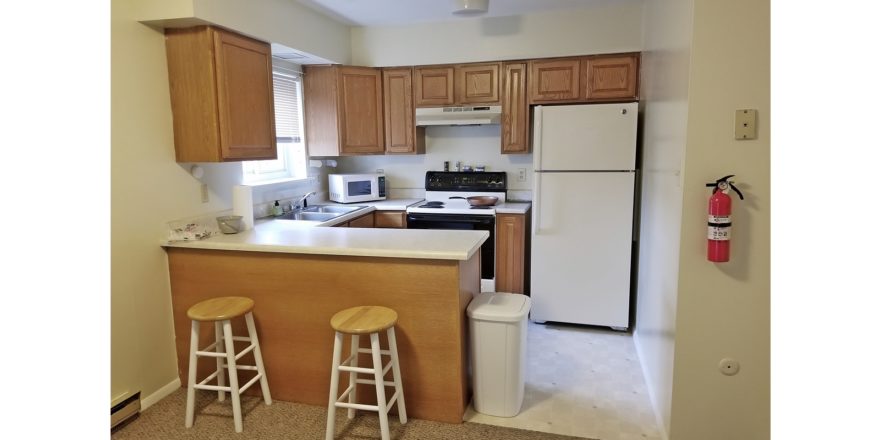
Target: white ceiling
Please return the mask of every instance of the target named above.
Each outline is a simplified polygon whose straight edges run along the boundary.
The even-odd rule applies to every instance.
[[[472,19],[472,17],[460,17],[452,14],[454,0],[296,0],[300,3],[344,23],[355,26],[379,26]],[[611,0],[489,0],[488,12],[477,17],[486,17],[519,15],[544,11],[587,8],[607,3]]]

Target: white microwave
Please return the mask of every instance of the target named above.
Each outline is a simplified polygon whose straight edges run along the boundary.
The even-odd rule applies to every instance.
[[[330,200],[341,203],[351,203],[386,199],[386,182],[384,174],[328,174],[329,186],[329,196]]]

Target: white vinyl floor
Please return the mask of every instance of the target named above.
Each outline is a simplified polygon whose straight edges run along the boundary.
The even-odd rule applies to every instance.
[[[525,396],[521,412],[516,417],[506,418],[490,416],[475,412],[472,404],[465,413],[464,421],[532,430],[592,439],[611,440],[661,440],[631,334],[600,328],[567,325],[539,324],[528,322]]]

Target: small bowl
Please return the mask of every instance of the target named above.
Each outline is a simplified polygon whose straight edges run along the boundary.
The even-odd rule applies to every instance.
[[[216,219],[219,227],[222,233],[227,234],[234,234],[240,232],[242,228],[243,224],[242,220],[243,216],[221,216]]]

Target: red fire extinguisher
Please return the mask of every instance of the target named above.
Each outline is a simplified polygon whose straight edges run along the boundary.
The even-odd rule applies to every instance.
[[[708,244],[707,257],[710,262],[725,262],[729,261],[732,204],[732,198],[725,193],[729,188],[733,189],[742,201],[744,195],[734,186],[732,181],[727,181],[735,175],[729,175],[705,185],[713,188],[712,194],[709,200],[708,215]]]

